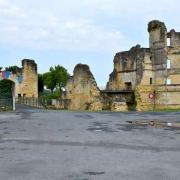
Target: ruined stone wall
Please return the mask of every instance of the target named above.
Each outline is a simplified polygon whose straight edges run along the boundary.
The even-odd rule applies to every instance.
[[[26,59],[22,60],[22,81],[21,83],[17,83],[16,88],[16,96],[20,96],[31,97],[38,97],[38,78],[37,69],[37,65],[34,60],[33,60]]]
[[[138,86],[137,86],[135,90],[135,94],[136,108],[137,111],[142,111],[153,110],[154,106],[154,100],[149,97],[151,95],[149,94],[154,94],[155,89],[154,88],[153,86],[143,86],[145,85],[141,86],[142,85]]]
[[[168,34],[168,38],[170,38],[170,46],[172,47],[176,47],[180,46],[180,32],[176,32],[173,28]]]
[[[174,47],[176,48],[169,47],[168,50],[168,60],[170,60],[170,68],[167,68],[167,80],[168,78],[171,82],[171,84],[180,84],[180,47]]]
[[[152,21],[148,24],[149,39],[149,43],[151,51],[151,57],[153,69],[153,84],[159,85],[163,85],[166,84],[166,73],[167,55],[167,29],[164,23],[156,20]]]
[[[122,111],[122,109],[126,108],[126,111],[132,107],[129,107],[133,102],[132,91],[113,91],[103,90],[105,91],[101,91],[102,102],[103,104],[103,109],[106,110],[118,111],[119,110],[120,112],[120,108]],[[120,106],[118,109],[118,105]],[[121,107],[122,106],[124,107]]]
[[[142,48],[138,45],[132,48],[128,51],[117,53],[114,58],[114,67],[113,71],[110,75],[106,90],[100,92],[95,81],[93,76],[89,70],[89,67],[85,65],[79,65],[75,68],[73,77],[68,81],[64,98],[71,99],[71,109],[78,109],[82,110],[87,109],[97,109],[97,103],[100,110],[101,108],[115,111],[128,110],[135,106],[138,111],[168,108],[179,108],[180,100],[180,33],[178,33],[173,30],[167,33],[167,29],[164,23],[156,20],[155,20],[148,23],[149,41],[149,48]],[[170,38],[171,42],[171,46],[167,46],[167,38]],[[136,104],[134,103],[132,95],[135,95]],[[151,95],[155,95],[155,99],[148,97]],[[96,108],[92,108],[92,104],[96,104]],[[170,68],[168,63],[170,59]],[[166,84],[170,83],[170,85]]]
[[[88,66],[83,64],[78,64],[75,68],[73,73],[73,77],[71,77],[66,86],[66,91],[63,96],[63,98],[71,100],[69,109],[76,110],[93,110],[97,111],[98,110],[102,110],[102,106],[100,94],[100,91],[94,78]]]
[[[18,97],[16,96],[34,97],[38,97],[38,78],[37,69],[37,65],[34,60],[31,60],[25,59],[23,60],[22,61],[22,68],[18,68],[16,69],[16,73],[8,71],[4,71],[4,73],[7,75],[4,77],[2,77],[2,71],[0,74],[0,80],[6,79],[11,81],[14,82],[15,86],[15,96]]]
[[[140,48],[140,46],[138,44],[137,46],[130,49],[130,51],[123,52],[119,53],[117,53],[114,59],[114,69],[112,73],[110,75],[109,81],[107,85],[107,89],[112,90],[124,90],[135,89],[135,88],[141,81],[143,77],[144,63],[145,58],[149,58],[150,60],[150,50],[147,48]]]
[[[136,98],[136,104],[137,102],[136,110],[141,111],[168,109],[180,109],[180,86],[170,85],[166,86],[139,86],[137,87],[135,92]],[[154,98],[150,98],[153,94]]]

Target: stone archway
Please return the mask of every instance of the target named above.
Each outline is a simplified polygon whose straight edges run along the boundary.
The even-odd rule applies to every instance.
[[[8,79],[4,79],[0,81],[0,111],[15,110],[15,82],[11,80]]]

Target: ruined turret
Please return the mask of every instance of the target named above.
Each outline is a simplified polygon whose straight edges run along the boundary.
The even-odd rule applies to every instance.
[[[149,22],[148,26],[149,38],[149,45],[151,49],[164,48],[167,46],[167,29],[164,23],[165,22],[161,22],[157,20],[152,20],[154,21]]]
[[[164,85],[166,82],[166,76],[167,56],[167,29],[164,23],[156,20],[152,20],[154,21],[149,22],[148,27],[149,37],[149,41],[151,52],[152,53],[151,58],[153,70],[154,71],[152,81],[154,85]]]
[[[21,93],[22,92],[24,93],[20,95],[22,96],[35,97],[38,97],[38,80],[37,69],[37,65],[34,60],[33,60],[26,59],[22,60],[22,67],[23,81],[21,89]]]

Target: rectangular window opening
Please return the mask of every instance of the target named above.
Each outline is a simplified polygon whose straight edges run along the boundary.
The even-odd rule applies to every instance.
[[[126,90],[132,90],[132,83],[130,82],[126,82],[125,84]]]
[[[152,85],[152,78],[150,78],[150,85]]]
[[[167,85],[171,85],[171,79],[167,79],[166,82]]]
[[[171,67],[171,60],[169,58],[167,61],[167,69],[170,69]]]
[[[167,46],[171,46],[171,39],[169,38],[167,38]]]

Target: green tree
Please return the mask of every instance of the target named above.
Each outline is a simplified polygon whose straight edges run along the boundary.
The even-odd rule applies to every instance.
[[[0,81],[0,98],[12,98],[12,81],[4,79],[5,80]]]
[[[60,91],[63,86],[64,88],[66,84],[69,76],[67,69],[66,69],[62,66],[58,65],[53,68],[52,66],[50,69],[51,74],[52,72],[53,81],[54,79],[56,88],[58,88]]]
[[[52,93],[56,85],[56,83],[53,76],[52,72],[46,72],[48,73],[44,73],[43,76],[43,82],[46,87],[51,90]]]

